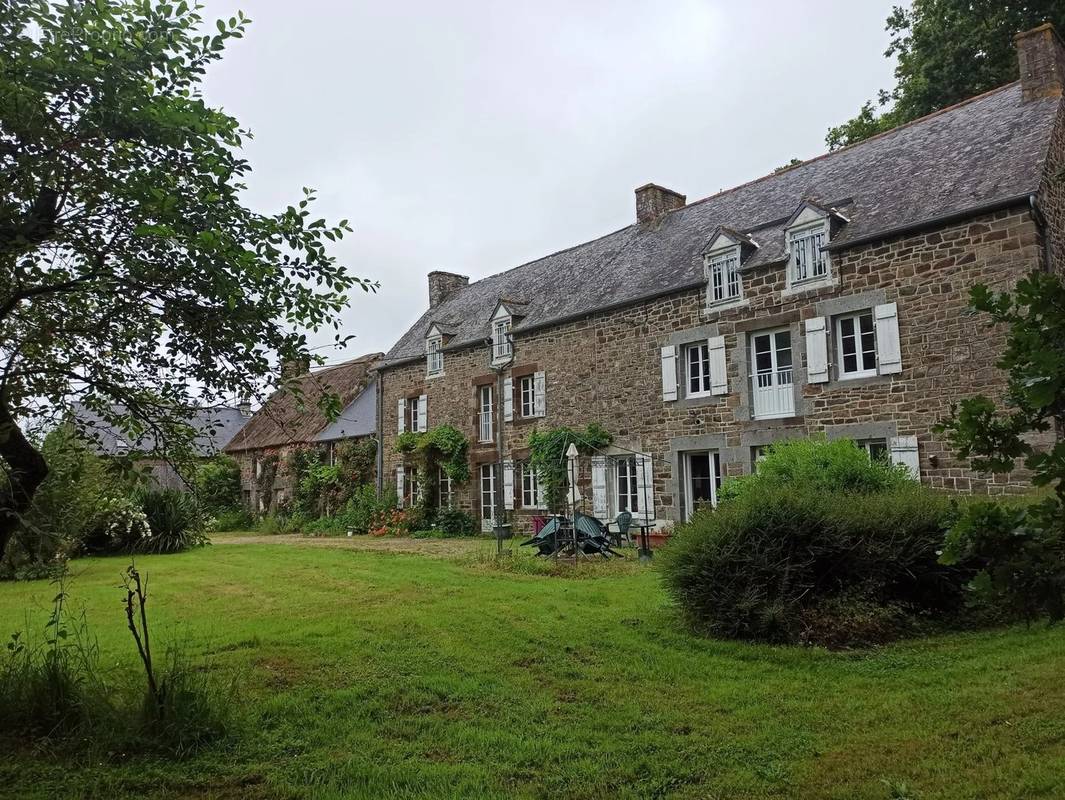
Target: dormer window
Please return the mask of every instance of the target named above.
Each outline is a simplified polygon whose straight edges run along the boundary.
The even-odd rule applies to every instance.
[[[789,231],[789,238],[791,281],[794,284],[826,277],[829,270],[828,255],[823,249],[827,239],[827,220],[796,230]]]
[[[714,304],[740,298],[739,255],[739,247],[737,246],[719,254],[707,256],[707,270],[709,274],[710,301]]]
[[[512,355],[512,346],[510,334],[511,328],[511,319],[508,317],[493,320],[492,344],[493,352],[493,362],[504,362],[510,359]]]
[[[432,337],[427,340],[427,376],[435,376],[443,373],[443,366],[442,337]]]

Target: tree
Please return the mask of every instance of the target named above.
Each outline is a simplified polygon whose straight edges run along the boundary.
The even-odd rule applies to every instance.
[[[277,363],[307,356],[306,330],[335,329],[349,289],[375,286],[348,274],[326,248],[350,230],[346,220],[332,225],[310,216],[313,191],[279,213],[267,216],[244,207],[240,199],[250,167],[238,154],[247,133],[235,119],[205,104],[199,87],[207,66],[220,59],[227,41],[242,37],[249,20],[242,14],[204,32],[198,9],[183,2],[136,0],[54,3],[43,0],[10,0],[0,5],[0,268],[0,467],[0,555],[48,471],[46,460],[27,432],[30,422],[80,400],[133,443],[148,435],[175,460],[191,451],[190,408],[257,390]],[[321,404],[334,413],[339,400],[327,396]]]
[[[878,116],[871,101],[866,103],[855,118],[829,130],[825,141],[832,150],[857,142],[994,88],[1016,79],[1018,70],[1013,36],[1048,21],[1065,30],[1065,5],[1057,0],[915,0],[911,8],[894,7],[886,22],[892,40],[884,56],[899,58],[895,70],[896,84],[893,90],[879,92],[878,105],[886,110]]]
[[[1007,347],[997,366],[1008,372],[1004,409],[999,409],[993,400],[981,395],[964,400],[939,427],[962,458],[970,459],[974,469],[996,473],[1012,472],[1020,458],[1031,472],[1034,486],[1052,488],[1053,496],[1022,508],[1000,508],[986,502],[967,506],[946,538],[943,561],[948,564],[965,563],[979,570],[976,587],[1009,604],[1029,618],[1046,611],[1053,620],[1065,618],[1065,442],[1060,435],[1065,429],[1065,286],[1056,275],[1035,271],[1017,283],[1016,291],[996,294],[981,284],[971,290],[973,307],[990,315],[992,325],[1008,325]],[[1056,433],[1054,446],[1037,448],[1030,435],[1048,431]]]

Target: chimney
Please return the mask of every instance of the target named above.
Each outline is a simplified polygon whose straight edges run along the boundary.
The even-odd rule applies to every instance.
[[[686,197],[674,191],[649,182],[635,190],[636,202],[637,222],[642,224],[658,222],[667,212],[686,206]]]
[[[1031,30],[1017,34],[1014,39],[1018,55],[1023,102],[1048,97],[1061,97],[1065,86],[1065,45],[1051,23],[1046,23]]]
[[[306,374],[310,371],[310,358],[306,355],[301,355],[300,357],[282,362],[280,370],[280,379],[284,381],[296,378]]]
[[[437,307],[456,292],[469,284],[469,277],[443,271],[433,271],[428,274],[429,300],[430,309]]]
[[[238,411],[242,417],[252,417],[252,405],[250,396],[245,394],[241,396],[237,407]]]

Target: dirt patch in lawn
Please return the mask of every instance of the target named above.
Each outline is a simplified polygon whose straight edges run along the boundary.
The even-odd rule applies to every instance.
[[[305,547],[330,548],[411,554],[450,559],[477,553],[494,544],[494,540],[471,538],[439,539],[423,539],[361,536],[315,537],[293,534],[263,535],[238,533],[234,534],[214,534],[210,540],[216,545],[273,544]]]

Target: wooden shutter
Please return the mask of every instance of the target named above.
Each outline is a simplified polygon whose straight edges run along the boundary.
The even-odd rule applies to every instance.
[[[404,469],[403,465],[397,465],[395,472],[397,499],[397,508],[402,508],[404,500]]]
[[[591,461],[592,471],[592,489],[593,511],[594,516],[605,521],[609,513],[609,503],[607,483],[607,472],[608,460],[606,456],[593,456]]]
[[[656,502],[654,496],[653,467],[653,460],[651,456],[643,454],[635,457],[637,495],[640,506],[639,515],[648,520],[652,520]]]
[[[661,347],[662,396],[664,401],[674,401],[678,399],[677,375],[677,349],[675,345]]]
[[[403,434],[405,431],[406,401],[405,397],[398,400],[398,433]]]
[[[424,433],[427,429],[427,395],[423,394],[419,396],[418,411],[418,430]]]
[[[713,395],[723,395],[728,393],[727,366],[725,340],[723,336],[708,338],[708,348],[710,361],[711,383],[711,391]]]
[[[546,399],[545,395],[546,387],[546,379],[544,370],[534,373],[534,416],[539,417],[546,417]]]
[[[821,383],[829,381],[828,344],[828,326],[826,317],[818,317],[805,320],[805,331],[807,366],[807,383]]]
[[[503,497],[504,508],[509,509],[514,509],[515,505],[515,465],[513,460],[509,459],[503,462]]]
[[[914,479],[920,479],[920,468],[918,442],[917,436],[900,436],[890,439],[890,452],[892,463],[905,465]]]
[[[876,306],[874,312],[877,345],[878,369],[880,375],[900,373],[902,369],[902,365],[897,306],[894,302]]]
[[[504,421],[509,422],[513,420],[514,414],[514,402],[513,379],[510,377],[506,377],[503,383],[503,409]]]

